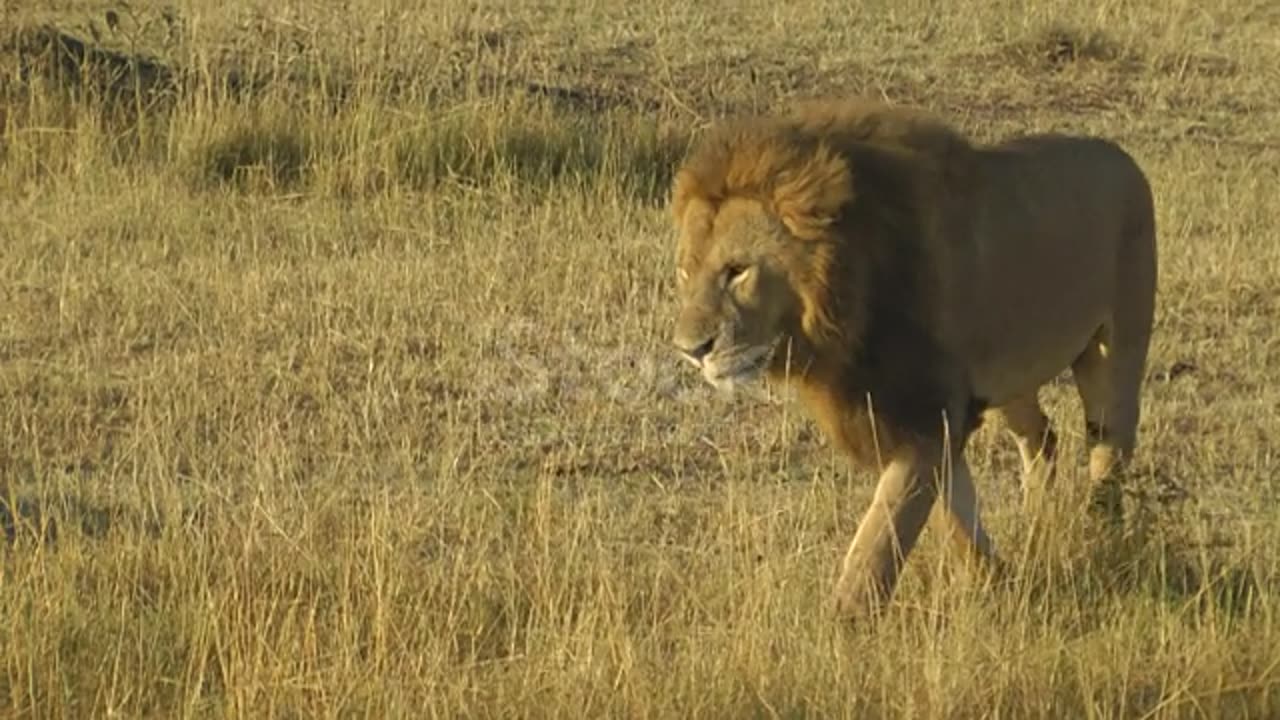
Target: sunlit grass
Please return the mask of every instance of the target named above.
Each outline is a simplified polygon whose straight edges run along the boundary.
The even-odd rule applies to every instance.
[[[810,2],[780,14],[765,6],[712,11],[691,4],[419,6],[237,3],[113,9],[86,3],[0,15],[8,29],[48,22],[126,59],[148,57],[163,84],[139,86],[131,75],[51,76],[14,42],[0,41],[0,673],[0,715],[12,717],[1270,717],[1280,712],[1276,462],[1280,250],[1275,249],[1278,98],[1265,13],[1222,2],[1185,10],[1153,3],[1039,7]],[[1082,468],[1067,464],[1048,539],[1031,550],[1016,496],[1017,455],[998,427],[982,429],[970,455],[999,546],[1019,567],[1012,586],[986,589],[948,561],[945,545],[927,535],[883,624],[851,632],[827,608],[836,563],[870,494],[871,478],[849,470],[793,403],[716,397],[669,353],[671,241],[665,191],[686,142],[717,114],[771,107],[787,97],[839,91],[931,105],[982,139],[1046,127],[1114,136],[1142,161],[1158,193],[1162,293],[1130,520],[1121,536],[1103,536],[1071,505]],[[1077,403],[1068,385],[1045,393],[1068,457],[1081,460]]]

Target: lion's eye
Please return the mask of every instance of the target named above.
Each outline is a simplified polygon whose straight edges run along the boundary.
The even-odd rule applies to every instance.
[[[743,277],[748,270],[748,266],[739,264],[733,264],[726,267],[724,273],[724,282],[726,287],[731,286]]]

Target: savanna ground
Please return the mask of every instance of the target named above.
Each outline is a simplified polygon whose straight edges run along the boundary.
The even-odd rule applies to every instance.
[[[1280,9],[1266,0],[1017,4],[966,2],[625,3],[181,2],[172,6],[69,1],[0,8],[0,587],[0,717],[1275,717],[1280,714],[1280,513],[1278,499],[1280,264]],[[990,591],[947,563],[946,548],[927,533],[886,620],[874,631],[844,629],[826,606],[835,567],[871,491],[872,478],[849,470],[786,397],[717,398],[668,349],[673,271],[666,185],[689,136],[722,114],[772,107],[794,96],[864,94],[938,109],[981,140],[1036,128],[1094,132],[1120,140],[1148,170],[1158,198],[1162,284],[1141,441],[1123,532],[1104,540],[1081,521],[1070,492],[1049,517],[1053,536],[1029,553],[1017,496],[1017,454],[998,426],[982,429],[971,452],[997,541],[1020,565],[1014,585]],[[1069,384],[1045,393],[1064,438],[1063,491],[1081,488],[1080,414]]]

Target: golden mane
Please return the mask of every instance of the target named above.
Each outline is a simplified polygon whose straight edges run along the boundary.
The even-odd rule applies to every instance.
[[[785,222],[798,239],[813,239],[820,236],[843,206],[852,199],[853,188],[846,159],[821,138],[785,120],[769,118],[753,118],[722,126],[707,136],[677,174],[673,199],[673,211],[679,224],[691,201],[699,200],[706,203],[712,211],[730,197],[746,197],[758,200]]]
[[[686,237],[687,252],[700,254],[718,207],[732,197],[756,199],[781,221],[806,249],[787,269],[804,310],[799,347],[791,349],[812,377],[837,377],[847,393],[860,396],[875,388],[883,401],[856,431],[840,433],[850,441],[846,449],[870,464],[880,452],[915,434],[932,431],[938,419],[933,413],[948,382],[927,359],[937,357],[936,319],[931,315],[937,278],[932,235],[946,209],[929,202],[939,196],[937,188],[967,170],[969,144],[962,136],[923,112],[852,101],[801,104],[790,115],[739,120],[723,124],[703,138],[677,174],[671,208]]]

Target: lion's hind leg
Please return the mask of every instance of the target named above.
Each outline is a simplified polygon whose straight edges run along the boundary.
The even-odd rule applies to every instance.
[[[1119,328],[1104,327],[1098,332],[1085,350],[1072,365],[1073,376],[1084,407],[1086,443],[1089,455],[1089,474],[1095,506],[1109,516],[1119,517],[1122,497],[1119,476],[1131,458],[1135,447],[1140,414],[1140,396],[1148,345],[1149,325],[1139,324],[1128,334],[1118,332]]]
[[[1022,484],[1024,506],[1028,511],[1038,507],[1053,481],[1055,473],[1058,439],[1038,400],[1037,392],[1029,393],[994,410],[1003,420],[1016,441],[1023,467]]]

